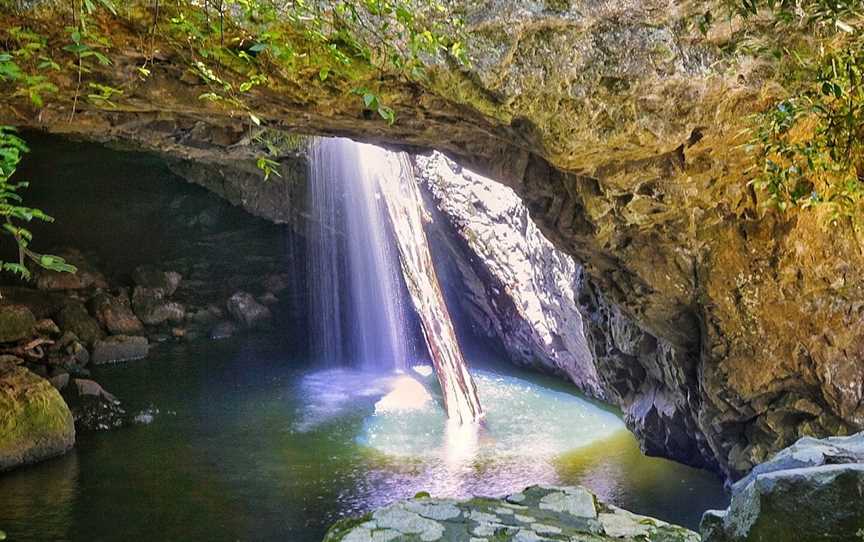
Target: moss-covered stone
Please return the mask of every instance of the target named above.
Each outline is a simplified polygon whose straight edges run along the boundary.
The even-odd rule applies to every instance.
[[[36,324],[36,320],[33,314],[26,306],[20,305],[5,305],[0,307],[0,343],[15,342],[24,339],[29,338],[33,332]]]
[[[57,390],[48,382],[22,367],[10,363],[0,362],[0,471],[35,462],[64,453],[75,444],[75,430],[72,414]]]

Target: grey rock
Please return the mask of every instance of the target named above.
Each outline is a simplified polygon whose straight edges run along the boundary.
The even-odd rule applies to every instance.
[[[165,297],[169,297],[175,293],[182,279],[182,275],[174,271],[163,271],[151,265],[138,266],[134,271],[132,278],[136,285],[151,289],[159,289],[163,291]]]
[[[185,319],[185,308],[181,303],[165,300],[165,291],[160,288],[148,288],[141,286],[136,286],[133,292],[132,304],[135,315],[145,324],[150,325],[158,325],[166,322],[179,323]]]
[[[148,355],[149,346],[147,338],[138,336],[131,336],[118,335],[111,336],[103,340],[99,340],[94,343],[92,360],[95,365],[142,359]]]
[[[850,437],[834,437],[825,439],[803,438],[790,447],[780,452],[771,460],[756,467],[751,474],[734,485],[730,507],[724,511],[708,511],[703,517],[701,528],[704,542],[756,542],[782,540],[860,542],[864,527],[864,432]]]
[[[249,293],[240,291],[232,295],[226,303],[228,313],[239,323],[247,328],[255,328],[268,321],[272,318],[272,314],[268,308],[257,301],[253,295]]]
[[[233,322],[227,321],[222,321],[217,323],[210,329],[209,334],[210,339],[217,340],[229,338],[235,334],[237,330],[236,326]]]
[[[79,430],[90,431],[106,431],[121,428],[129,423],[126,413],[117,397],[107,391],[95,381],[87,379],[73,379],[74,386],[70,386],[73,393],[68,394],[68,401],[73,414],[76,426]]]

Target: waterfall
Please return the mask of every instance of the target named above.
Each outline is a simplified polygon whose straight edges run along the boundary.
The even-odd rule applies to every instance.
[[[362,167],[358,144],[346,139],[319,139],[312,145],[309,199],[310,218],[308,232],[308,266],[310,297],[310,341],[313,355],[321,363],[358,365],[365,369],[403,369],[409,352],[399,271],[398,254],[388,234],[386,210],[377,193],[376,178]]]
[[[344,139],[323,139],[314,144],[311,159],[309,276],[313,351],[320,361],[358,362],[364,367],[405,369],[408,352],[408,330],[405,324],[402,279],[406,286],[419,319],[443,394],[446,412],[451,420],[461,423],[477,422],[483,416],[474,382],[465,364],[434,268],[424,229],[424,212],[412,165],[407,155]],[[348,292],[348,300],[341,297],[340,292]]]

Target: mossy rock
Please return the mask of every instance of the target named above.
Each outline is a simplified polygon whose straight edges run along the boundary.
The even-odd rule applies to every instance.
[[[39,461],[65,453],[75,444],[75,431],[72,413],[58,392],[49,382],[26,369],[11,363],[3,363],[0,367],[0,471]]]
[[[0,343],[16,342],[30,337],[34,330],[36,323],[35,317],[28,307],[21,305],[5,305],[0,308]]]

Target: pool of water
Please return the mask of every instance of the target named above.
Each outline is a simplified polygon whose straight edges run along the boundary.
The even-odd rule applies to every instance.
[[[285,354],[286,348],[273,340],[247,340],[161,347],[148,360],[99,369],[94,378],[123,400],[128,411],[157,411],[152,422],[109,433],[79,435],[77,448],[66,456],[0,476],[0,525],[11,541],[174,540],[192,541],[279,540],[294,542],[319,541],[331,522],[428,490],[433,496],[501,495],[534,483],[583,484],[606,500],[631,510],[695,528],[703,510],[727,505],[721,481],[709,473],[643,455],[615,413],[577,395],[564,383],[495,365],[480,356],[472,360],[481,398],[488,413],[484,426],[475,432],[449,427],[433,394],[423,384],[430,378],[419,375],[370,374],[341,369],[318,369]]]

